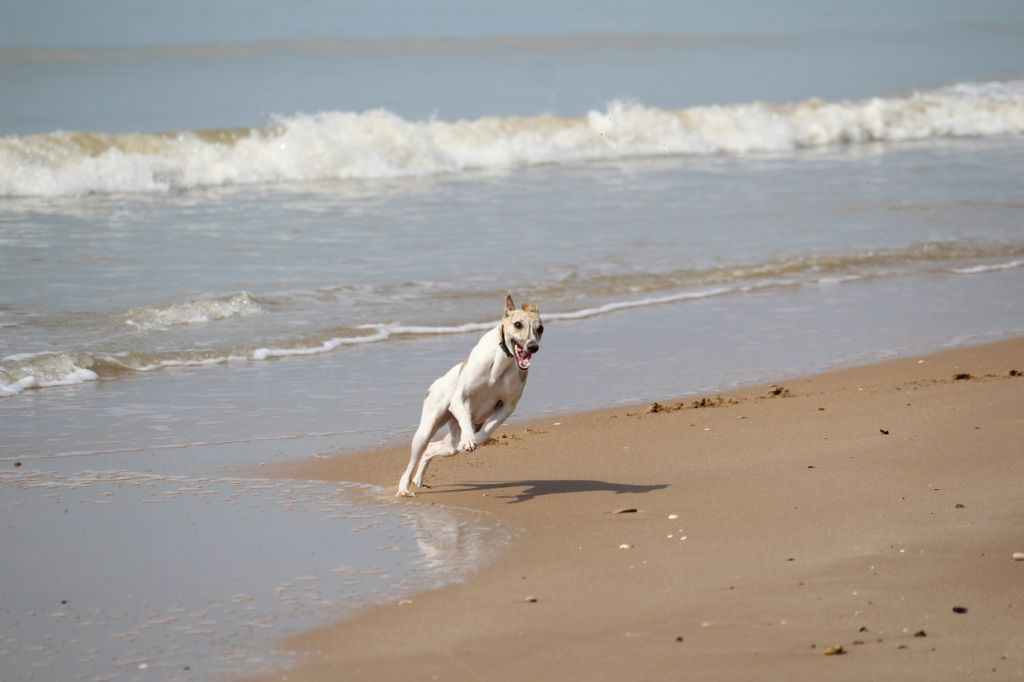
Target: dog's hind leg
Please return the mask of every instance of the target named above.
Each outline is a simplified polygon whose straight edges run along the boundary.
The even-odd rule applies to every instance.
[[[414,494],[409,488],[410,480],[417,465],[427,448],[430,440],[444,422],[449,415],[446,405],[435,399],[429,393],[427,398],[424,402],[420,424],[412,440],[410,461],[400,480],[397,495],[403,497],[410,497]]]
[[[444,439],[430,443],[421,457],[414,477],[411,481],[415,487],[421,487],[426,469],[430,460],[436,457],[442,457],[456,454],[458,441],[461,433],[456,419],[450,418],[448,422],[449,432]]]

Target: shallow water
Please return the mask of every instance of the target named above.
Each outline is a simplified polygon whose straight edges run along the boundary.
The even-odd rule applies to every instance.
[[[293,662],[271,646],[275,638],[352,614],[357,608],[462,578],[496,552],[506,535],[478,515],[431,507],[412,512],[357,486],[250,478],[201,477],[114,470],[78,470],[66,475],[28,464],[22,469],[0,471],[5,543],[3,605],[0,609],[2,664],[5,679],[179,679],[244,674]]]
[[[362,344],[384,344],[399,354],[410,337],[483,332],[499,316],[505,290],[540,303],[549,322],[591,317],[655,303],[715,296],[733,301],[766,287],[850,281],[906,275],[930,280],[1024,266],[1019,177],[1024,173],[1024,144],[1016,137],[838,148],[779,155],[654,159],[549,166],[516,172],[388,181],[381,187],[318,184],[210,190],[168,195],[9,200],[1,223],[6,235],[0,286],[16,295],[0,313],[0,391],[15,395],[26,387],[118,378],[179,366],[241,365],[286,356],[346,352]],[[356,376],[340,390],[363,391]]]

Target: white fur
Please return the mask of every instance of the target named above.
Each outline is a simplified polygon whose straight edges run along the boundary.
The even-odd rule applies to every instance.
[[[523,393],[528,371],[520,368],[515,359],[505,354],[500,345],[504,333],[508,348],[515,354],[523,347],[536,348],[543,329],[536,313],[529,316],[519,311],[508,311],[504,320],[495,328],[485,333],[473,349],[465,362],[456,365],[431,385],[424,401],[420,423],[411,443],[411,459],[400,480],[397,495],[411,498],[410,482],[417,487],[421,486],[428,463],[432,458],[471,451],[488,440],[496,429],[513,413]],[[441,441],[429,442],[435,433],[447,423],[450,432]],[[524,322],[521,330],[513,329],[510,314]]]

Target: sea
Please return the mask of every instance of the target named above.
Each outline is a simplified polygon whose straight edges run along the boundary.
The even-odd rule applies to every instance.
[[[403,503],[371,485],[275,479],[260,468],[407,442],[428,383],[459,361],[502,313],[506,294],[539,306],[547,330],[516,420],[704,393],[1024,334],[1024,5],[1014,1],[716,2],[344,2],[56,0],[0,1],[0,642],[0,680],[224,680],[294,664],[278,638],[469,576],[502,553],[518,531],[479,513]],[[585,461],[585,451],[553,454]]]

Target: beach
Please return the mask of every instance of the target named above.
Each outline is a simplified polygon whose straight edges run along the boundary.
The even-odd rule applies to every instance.
[[[515,533],[509,548],[469,580],[369,609],[352,619],[288,639],[281,646],[307,657],[306,663],[267,680],[381,680],[646,679],[899,680],[1016,679],[1024,675],[1024,564],[1013,553],[1024,552],[1021,439],[1024,422],[1024,340],[1017,339],[785,380],[779,383],[670,401],[515,422],[476,452],[434,461],[423,492],[405,503],[418,510],[438,505],[485,511]],[[405,446],[294,464],[275,469],[274,475],[298,479],[360,481],[393,489],[407,457]]]
[[[228,3],[107,0],[13,4],[0,26],[0,502],[0,681],[179,682],[278,675],[347,678],[433,677],[656,678],[692,668],[694,678],[780,678],[993,676],[1019,675],[1022,644],[1013,640],[1021,563],[1013,561],[1020,401],[1024,318],[1024,6],[1008,2],[704,3],[397,2]],[[409,502],[393,495],[427,388],[499,322],[508,296],[539,308],[546,332],[512,421],[481,451],[434,463],[423,493]]]

